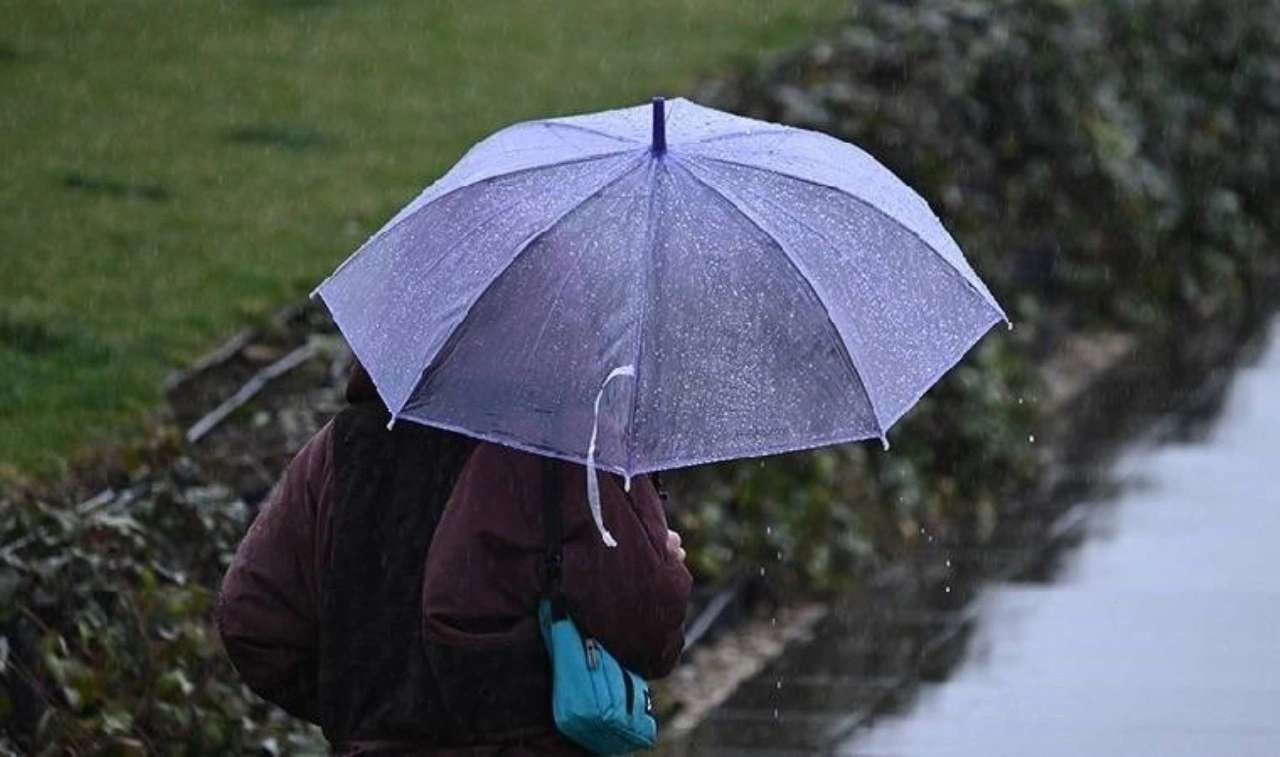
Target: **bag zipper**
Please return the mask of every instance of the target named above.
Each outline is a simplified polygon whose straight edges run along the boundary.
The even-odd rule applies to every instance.
[[[634,684],[631,675],[625,670],[621,670],[624,684],[625,693],[626,711],[628,715],[633,714],[635,693],[634,692]]]

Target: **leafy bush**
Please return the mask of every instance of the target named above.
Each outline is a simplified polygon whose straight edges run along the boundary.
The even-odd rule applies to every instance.
[[[1280,180],[1280,45],[1270,30],[1280,27],[1280,3],[1275,0],[902,0],[859,3],[851,20],[828,38],[762,66],[751,75],[710,85],[703,100],[737,112],[829,132],[865,148],[928,198],[1018,326],[1013,334],[992,334],[894,430],[890,454],[869,449],[820,451],[769,465],[737,464],[685,478],[688,496],[701,504],[682,519],[705,575],[719,576],[745,563],[771,564],[780,551],[796,558],[786,566],[789,578],[809,586],[837,586],[852,568],[895,557],[921,534],[981,533],[1036,475],[1040,459],[1033,443],[1037,364],[1067,331],[1083,328],[1145,330],[1245,308],[1257,298],[1253,283],[1275,264],[1276,215],[1270,202]],[[720,514],[718,503],[727,495],[735,509]],[[793,548],[795,535],[819,540]]]
[[[220,755],[244,752],[264,744],[314,744],[314,737],[244,690],[224,656],[211,621],[217,583],[249,521],[249,509],[221,487],[200,485],[189,461],[180,458],[169,471],[138,470],[133,483],[120,490],[109,490],[75,508],[54,507],[37,500],[0,502],[0,713],[0,748],[34,754],[157,754]]]
[[[991,339],[980,346],[891,433],[892,447],[884,451],[875,443],[845,445],[756,461],[740,461],[682,473],[675,482],[681,499],[674,513],[689,546],[693,569],[703,580],[717,580],[752,566],[782,589],[824,593],[848,587],[876,567],[901,557],[919,544],[986,532],[1001,505],[1024,491],[1039,471],[1039,451],[1030,440],[1038,381],[1018,341],[1011,339]]]

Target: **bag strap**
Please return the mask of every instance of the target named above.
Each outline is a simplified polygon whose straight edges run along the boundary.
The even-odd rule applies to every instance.
[[[544,561],[546,584],[544,588],[544,596],[552,600],[554,604],[561,603],[560,583],[562,567],[561,498],[561,482],[560,467],[555,459],[546,458],[543,463],[542,488],[543,492],[545,537],[544,546]]]

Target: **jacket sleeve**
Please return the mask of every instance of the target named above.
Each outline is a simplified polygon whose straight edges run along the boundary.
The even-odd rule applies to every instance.
[[[320,540],[320,520],[332,490],[331,426],[327,425],[296,455],[244,537],[223,580],[217,610],[218,628],[228,656],[247,685],[256,693],[294,715],[315,722],[318,649]]]
[[[685,566],[670,555],[666,547],[667,524],[660,499],[648,477],[634,478],[631,493],[625,492],[617,475],[600,473],[602,512],[606,526],[618,541],[616,548],[605,546],[590,514],[585,493],[585,469],[575,466],[565,478],[563,495],[565,524],[563,550],[562,587],[576,622],[584,633],[595,637],[624,665],[649,680],[665,677],[675,666],[683,649],[684,631],[692,580]]]
[[[543,458],[490,443],[478,445],[458,483],[429,549],[424,585],[423,636],[434,643],[475,645],[528,632],[537,639],[536,600],[544,588],[544,533]],[[602,510],[606,525],[618,541],[618,547],[605,547],[587,506],[585,468],[569,463],[558,463],[561,481],[562,590],[580,630],[598,639],[626,667],[650,680],[669,674],[682,652],[684,625],[692,580],[685,567],[670,556],[665,547],[667,527],[660,500],[648,478],[636,478],[629,497],[617,476],[600,473]]]

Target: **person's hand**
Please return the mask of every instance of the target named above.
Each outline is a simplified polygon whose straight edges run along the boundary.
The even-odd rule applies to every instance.
[[[678,562],[683,562],[686,557],[686,552],[682,545],[682,538],[676,531],[668,530],[666,544],[668,551],[672,558]]]

